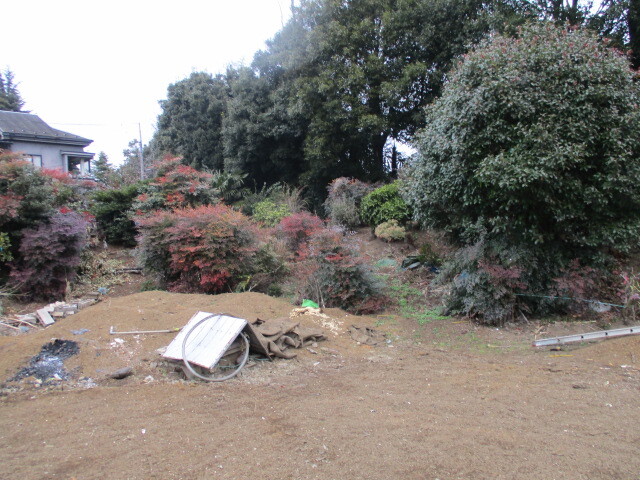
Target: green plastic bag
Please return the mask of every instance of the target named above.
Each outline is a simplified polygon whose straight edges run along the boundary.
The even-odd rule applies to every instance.
[[[311,300],[307,299],[303,299],[303,300],[301,304],[302,307],[306,307],[319,308],[319,305]]]

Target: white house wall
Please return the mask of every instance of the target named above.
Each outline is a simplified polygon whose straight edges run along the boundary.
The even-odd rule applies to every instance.
[[[59,169],[65,171],[64,158],[61,154],[62,149],[66,152],[73,152],[84,153],[83,147],[78,147],[66,145],[65,146],[40,143],[32,143],[15,141],[11,145],[11,151],[18,153],[23,153],[29,155],[38,155],[42,157],[42,167],[49,169]]]

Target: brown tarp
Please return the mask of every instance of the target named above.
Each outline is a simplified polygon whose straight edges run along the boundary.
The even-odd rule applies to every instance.
[[[295,357],[296,353],[286,350],[305,347],[315,342],[326,340],[327,337],[323,334],[323,330],[301,326],[299,322],[292,321],[287,317],[277,318],[279,319],[268,320],[256,319],[255,321],[247,324],[245,331],[249,336],[251,347],[256,351],[265,355],[270,358],[277,357],[289,359]]]

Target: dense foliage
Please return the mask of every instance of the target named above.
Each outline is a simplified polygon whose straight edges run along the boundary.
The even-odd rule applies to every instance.
[[[227,110],[228,85],[224,75],[212,76],[208,73],[194,72],[187,78],[168,86],[167,99],[160,102],[163,111],[158,119],[157,130],[152,143],[152,149],[157,153],[181,156],[186,164],[199,169],[205,168],[219,170],[223,169],[223,149],[221,131],[223,119]]]
[[[180,208],[170,211],[158,211],[144,217],[138,216],[135,220],[140,232],[139,242],[142,264],[146,270],[156,274],[160,283],[171,291],[184,292],[215,293],[231,291],[248,275],[255,273],[254,256],[258,250],[257,227],[244,215],[222,204],[190,208]]]
[[[257,53],[250,67],[232,68],[215,78],[205,73],[196,73],[170,87],[152,144],[155,153],[172,152],[183,156],[183,162],[198,168],[205,166],[219,169],[222,152],[226,171],[247,175],[248,186],[257,188],[279,182],[305,187],[305,195],[318,208],[326,196],[325,186],[333,179],[342,176],[371,181],[383,180],[396,166],[398,156],[391,147],[396,141],[406,141],[423,123],[422,108],[439,94],[443,78],[453,59],[500,22],[486,3],[476,0],[356,0],[345,2],[334,0],[304,0],[294,7],[292,17],[278,34],[267,43],[267,49]]]
[[[143,187],[142,183],[125,186],[119,189],[109,189],[96,192],[93,196],[93,203],[90,211],[95,217],[98,226],[104,234],[106,241],[110,244],[131,247],[136,245],[135,239],[137,232],[132,217],[133,203],[140,193]]]
[[[65,213],[59,212],[53,215],[46,221],[37,226],[23,230],[19,251],[18,259],[13,263],[10,276],[11,282],[18,291],[24,294],[27,298],[47,300],[54,298],[60,299],[64,297],[68,285],[75,279],[81,260],[81,253],[86,244],[87,222],[80,214],[70,211]]]
[[[515,288],[535,293],[550,289],[552,281],[577,257],[586,267],[600,264],[612,250],[624,252],[637,245],[640,232],[640,192],[637,187],[640,169],[640,92],[626,59],[581,30],[566,30],[548,25],[524,27],[517,39],[496,36],[467,55],[453,73],[442,97],[428,110],[427,126],[419,137],[419,155],[406,177],[405,197],[414,210],[416,218],[426,225],[447,230],[460,245],[475,245],[473,254],[461,253],[458,267],[450,273],[462,273],[453,293],[464,300],[465,308],[459,308],[460,301],[452,301],[457,310],[472,314],[486,314],[495,322],[506,315],[489,313],[486,307],[490,302],[468,300],[497,287],[513,306]]]
[[[384,222],[395,220],[400,223],[406,223],[411,217],[411,210],[400,194],[399,189],[400,183],[397,181],[378,188],[368,194],[362,199],[360,207],[360,216],[364,222],[374,228]]]
[[[304,298],[310,298],[323,307],[334,307],[341,308],[354,313],[369,313],[380,310],[386,300],[382,297],[380,282],[375,278],[372,271],[348,244],[345,240],[343,233],[340,229],[333,227],[312,230],[309,237],[305,239],[303,252],[295,266],[296,274],[300,283],[300,295]]]
[[[327,188],[328,196],[324,204],[324,210],[330,222],[335,225],[340,225],[347,228],[356,228],[362,226],[363,222],[360,216],[360,205],[363,197],[369,193],[375,188],[373,185],[354,179],[344,177],[340,177],[333,180]]]

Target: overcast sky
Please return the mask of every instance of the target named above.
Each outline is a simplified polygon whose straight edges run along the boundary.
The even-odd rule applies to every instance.
[[[264,48],[264,42],[275,34],[289,18],[290,0],[182,0],[176,1],[154,0],[113,0],[102,2],[70,0],[48,1],[21,0],[3,3],[2,9],[3,25],[2,29],[3,45],[0,55],[0,69],[11,68],[27,109],[54,127],[95,140],[86,150],[95,153],[105,151],[112,163],[121,163],[123,150],[131,139],[138,138],[138,122],[142,129],[143,142],[147,144],[154,131],[157,117],[160,112],[158,101],[165,98],[168,85],[184,78],[194,71],[206,71],[213,74],[224,72],[229,64],[249,64],[257,50]]]

